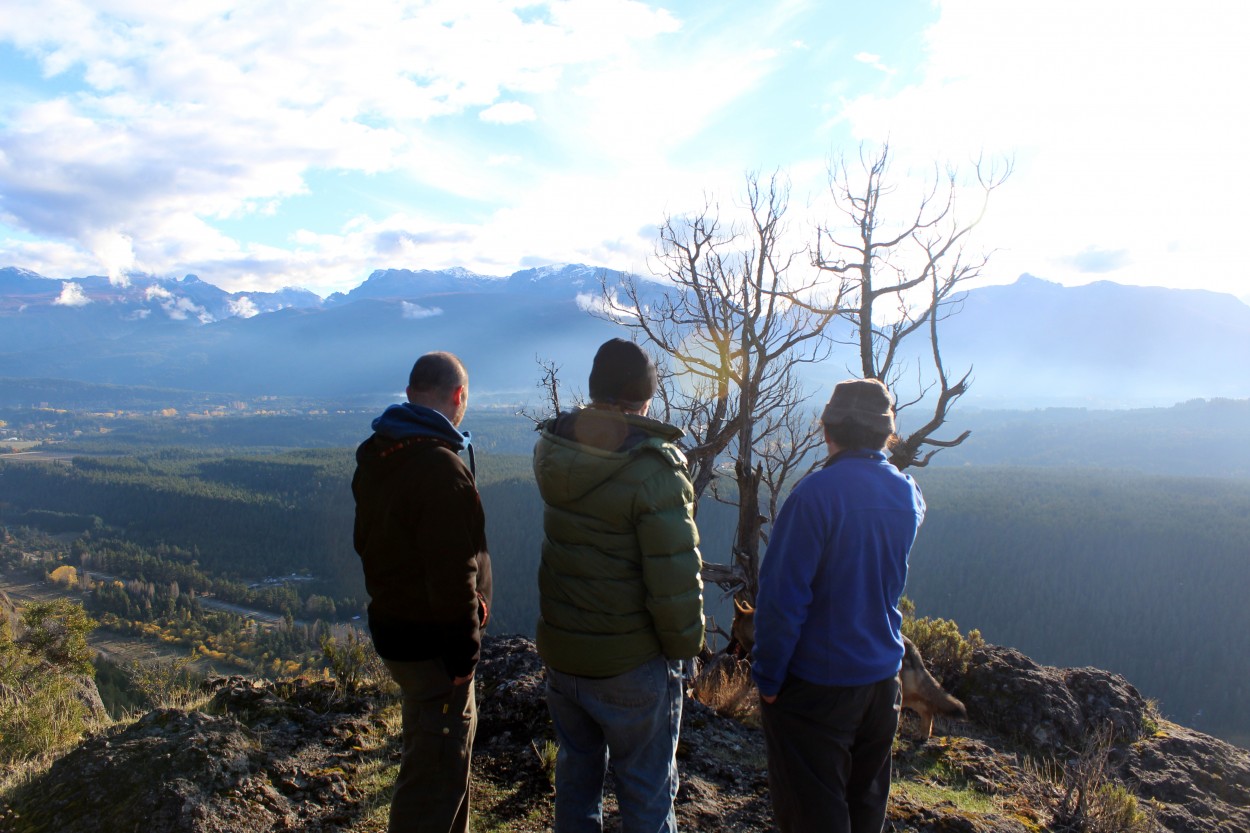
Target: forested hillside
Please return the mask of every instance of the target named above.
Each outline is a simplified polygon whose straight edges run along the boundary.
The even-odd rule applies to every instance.
[[[1250,686],[1250,668],[1233,658],[1250,656],[1250,609],[1241,597],[1250,580],[1250,481],[1188,478],[1075,469],[961,467],[918,471],[931,510],[913,555],[909,592],[922,615],[947,617],[1054,665],[1094,665],[1127,675],[1169,715],[1203,730],[1245,742],[1250,735],[1250,716],[1242,702]],[[79,554],[128,541],[144,555],[97,560],[92,568],[161,585],[170,581],[297,618],[348,618],[361,612],[365,598],[357,560],[351,548],[350,449],[230,456],[169,450],[124,457],[79,458],[69,462],[0,462],[0,500],[5,524],[87,530],[92,543],[75,548]],[[526,455],[479,454],[479,473],[496,576],[495,633],[532,633],[537,610],[535,575],[541,539],[541,507]],[[705,560],[727,562],[732,522],[725,507],[707,501],[700,511]],[[304,580],[251,587],[263,578],[298,573]],[[721,593],[709,586],[708,601],[725,626]]]
[[[253,401],[162,389],[140,389],[51,381],[0,380],[0,431],[21,440],[48,442],[47,449],[58,453],[121,454],[172,447],[228,452],[353,446],[365,437],[370,422],[390,401],[331,405],[302,398],[267,397]],[[1121,469],[1160,474],[1250,477],[1250,445],[1224,442],[1219,438],[1237,435],[1250,421],[1250,399],[1200,399],[1165,407],[1116,410],[1053,408],[1030,410],[960,410],[948,423],[952,433],[970,430],[969,440],[934,457],[933,466],[993,465]],[[473,408],[464,426],[472,431],[475,448],[488,453],[528,455],[534,443],[533,421],[512,408]]]
[[[962,410],[952,421],[952,426],[972,431],[969,439],[957,449],[935,456],[935,466],[997,465],[1108,469],[1176,475],[1250,477],[1250,444],[1224,441],[1240,435],[1250,423],[1250,399],[1200,399],[1165,407],[1124,410],[1099,410],[1080,408],[1051,408],[1035,410],[994,411]]]
[[[1125,675],[1161,702],[1163,711],[1180,722],[1208,732],[1250,740],[1250,664],[1250,608],[1244,597],[1250,582],[1250,481],[1152,476],[1104,471],[979,468],[928,470],[919,475],[931,510],[912,556],[909,593],[926,613],[944,616],[981,629],[987,641],[1014,646],[1042,662],[1097,666]]]

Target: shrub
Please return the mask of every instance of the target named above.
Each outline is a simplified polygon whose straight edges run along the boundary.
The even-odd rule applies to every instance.
[[[187,656],[153,661],[148,663],[132,662],[128,664],[127,671],[131,685],[149,708],[182,708],[204,697],[199,691],[198,681],[190,666],[196,657],[192,654]]]
[[[0,703],[0,761],[9,764],[35,757],[67,746],[75,741],[87,728],[88,709],[78,695],[72,681],[49,668],[30,666],[20,692],[6,692]]]
[[[722,654],[716,656],[704,665],[698,667],[692,687],[692,696],[723,716],[731,717],[749,723],[758,723],[759,700],[748,662]]]
[[[531,740],[531,745],[538,759],[539,767],[547,776],[550,782],[554,785],[559,746],[554,740],[546,739],[541,745],[535,740]]]
[[[949,686],[966,672],[973,652],[984,645],[984,640],[978,630],[970,630],[966,638],[961,634],[958,626],[953,620],[924,618],[918,619],[905,615],[902,628],[903,634],[915,643],[931,673],[945,686]]]
[[[1078,755],[1062,766],[1062,783],[1064,795],[1055,817],[1062,829],[1090,833],[1153,833],[1160,829],[1152,817],[1142,809],[1135,795],[1121,783],[1113,779],[1110,759],[1113,746],[1114,728],[1109,724],[1092,733]]]
[[[20,639],[14,639],[7,616],[0,616],[0,763],[11,764],[59,749],[75,741],[87,727],[88,707],[82,696],[82,682],[72,677],[82,671],[75,663],[56,664],[49,660],[48,655],[56,656],[58,640],[48,638],[48,634],[37,630],[33,640],[29,631]],[[56,634],[56,629],[49,626],[59,621],[47,612],[53,605],[30,605],[25,608],[23,619]],[[65,603],[81,614],[82,608]],[[37,608],[31,616],[31,608]]]
[[[370,640],[362,635],[357,629],[348,627],[342,641],[329,634],[324,635],[321,640],[322,652],[340,690],[349,694],[354,693],[365,680],[376,680],[385,677],[384,667]]]
[[[86,637],[98,624],[88,617],[81,605],[66,599],[57,599],[50,602],[31,602],[24,607],[21,616],[24,631],[17,641],[28,654],[41,658],[71,673],[91,676],[95,673],[92,661],[93,653],[87,643]]]
[[[1151,819],[1141,808],[1136,796],[1120,783],[1104,783],[1096,792],[1090,807],[1086,827],[1087,833],[1150,833],[1156,829]]]

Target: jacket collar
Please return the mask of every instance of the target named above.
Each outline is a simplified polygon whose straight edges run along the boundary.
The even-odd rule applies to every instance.
[[[471,446],[471,433],[459,431],[444,414],[438,411],[424,406],[411,403],[390,405],[372,424],[374,432],[387,440],[399,440],[426,437],[442,440],[459,452]]]

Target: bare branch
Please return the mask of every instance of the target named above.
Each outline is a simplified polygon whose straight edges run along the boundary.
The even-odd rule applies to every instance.
[[[829,167],[830,190],[837,207],[850,222],[843,233],[830,226],[818,227],[812,265],[839,278],[837,298],[844,307],[839,316],[851,328],[852,336],[838,340],[858,347],[860,376],[883,380],[895,393],[898,411],[927,402],[933,408],[931,417],[896,447],[891,460],[901,468],[924,465],[938,449],[960,444],[967,434],[955,440],[934,441],[933,436],[944,424],[952,408],[971,383],[970,371],[954,382],[942,358],[939,342],[940,323],[956,311],[962,298],[958,291],[965,283],[979,276],[989,256],[970,256],[965,249],[968,239],[985,215],[991,195],[1010,176],[1012,163],[987,163],[981,158],[974,163],[977,197],[971,217],[961,217],[957,211],[962,191],[956,169],[936,170],[905,221],[889,235],[881,233],[887,216],[883,200],[893,192],[887,181],[890,153],[887,143],[874,154],[861,146],[859,161],[865,177],[856,185],[844,160]],[[928,362],[932,375],[917,377],[912,393],[900,395],[901,367],[904,345],[924,331],[929,341]],[[880,306],[888,299],[894,309]]]

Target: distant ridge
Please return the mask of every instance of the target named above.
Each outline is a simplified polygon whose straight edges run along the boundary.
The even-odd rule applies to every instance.
[[[955,367],[972,366],[975,382],[967,402],[993,407],[1052,406],[1112,407],[1168,405],[1194,398],[1250,397],[1250,307],[1231,295],[1207,291],[1129,286],[1102,281],[1079,287],[1066,287],[1024,274],[1014,284],[979,288],[969,292],[960,312],[944,322],[941,338],[944,357]]]
[[[581,263],[524,269],[509,276],[487,276],[464,270],[378,269],[353,290],[323,299],[306,290],[290,288],[271,293],[228,293],[192,275],[176,280],[134,274],[121,286],[100,275],[56,281],[13,266],[0,270],[0,377],[37,377],[206,391],[305,396],[316,399],[359,397],[394,398],[413,357],[434,348],[456,351],[468,362],[479,402],[518,403],[537,398],[538,360],[555,361],[570,388],[583,388],[594,349],[603,339],[629,331],[587,313],[588,302],[625,275]],[[973,388],[962,404],[990,408],[1073,406],[1091,408],[1160,406],[1196,398],[1250,398],[1250,307],[1233,296],[1205,291],[1128,286],[1104,282],[1068,288],[1025,274],[1013,283],[968,291],[957,313],[943,322],[941,347],[949,369],[973,368]],[[808,368],[808,385],[818,399],[831,382],[855,373],[852,355],[838,351],[822,366]],[[904,379],[914,377],[924,344],[914,341]]]

